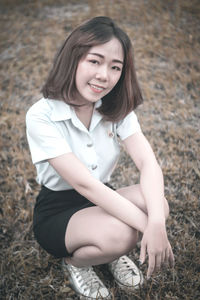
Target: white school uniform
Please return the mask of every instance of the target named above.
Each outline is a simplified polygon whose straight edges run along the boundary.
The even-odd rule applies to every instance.
[[[73,152],[76,156],[88,169],[94,177],[104,183],[109,182],[112,173],[117,163],[120,152],[120,147],[118,139],[124,140],[129,136],[141,130],[136,114],[133,112],[129,113],[122,121],[115,123],[103,120],[103,116],[95,109],[101,105],[101,100],[96,102],[89,130],[83,124],[76,115],[74,108],[62,101],[42,98],[29,109],[26,115],[26,119],[27,137],[33,163],[36,167],[37,175],[36,179],[39,184],[43,185],[52,190],[57,191],[72,189],[73,187],[61,177],[49,163],[47,159],[57,157],[63,154]],[[78,170],[73,171],[78,173]]]

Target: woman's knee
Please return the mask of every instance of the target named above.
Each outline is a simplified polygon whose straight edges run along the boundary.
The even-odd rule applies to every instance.
[[[112,218],[109,223],[108,228],[108,229],[105,234],[101,248],[102,246],[102,250],[108,252],[115,252],[120,255],[121,254],[126,253],[132,250],[135,246],[138,240],[138,234],[137,230],[134,229],[119,220]]]
[[[142,210],[147,214],[148,214],[148,212],[145,199],[144,198],[142,193],[140,184],[135,184],[137,185],[134,185],[122,188],[116,191],[118,192],[118,193],[129,200]],[[167,219],[169,215],[169,206],[167,201],[165,197],[164,198],[164,210],[165,218]]]

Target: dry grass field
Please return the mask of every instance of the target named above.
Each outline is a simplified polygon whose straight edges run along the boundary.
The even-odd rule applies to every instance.
[[[112,16],[129,35],[133,41],[136,68],[144,98],[144,104],[137,109],[137,114],[143,129],[155,152],[164,174],[166,196],[169,202],[171,213],[167,223],[168,232],[175,256],[176,263],[173,270],[167,269],[155,275],[139,289],[130,294],[120,291],[113,282],[105,265],[97,268],[97,272],[104,277],[113,294],[113,299],[122,300],[200,300],[200,217],[199,210],[200,170],[199,151],[200,137],[199,133],[200,121],[200,4],[199,0],[103,0],[99,1],[47,0],[40,1],[0,0],[0,25],[1,29],[0,44],[0,82],[1,86],[0,97],[0,239],[1,246],[0,257],[0,298],[8,300],[38,300],[79,299],[70,288],[67,278],[63,277],[59,259],[54,259],[39,247],[34,239],[32,229],[32,215],[35,198],[39,189],[35,181],[35,169],[31,162],[25,134],[25,113],[30,106],[41,97],[40,89],[49,71],[54,54],[66,36],[77,25],[84,20],[97,15]],[[138,171],[122,149],[121,158],[112,178],[113,186],[118,187],[138,182]],[[137,260],[139,252],[138,248],[129,255]],[[148,264],[144,264],[141,269],[146,272]]]

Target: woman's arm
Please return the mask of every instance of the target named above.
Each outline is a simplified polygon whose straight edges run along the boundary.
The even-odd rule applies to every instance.
[[[164,186],[162,170],[158,164],[152,149],[149,143],[143,134],[140,132],[133,135],[125,139],[123,143],[128,154],[130,155],[140,172],[140,184],[143,195],[146,202],[148,213],[148,220],[157,221],[155,222],[165,223],[164,202]]]
[[[148,220],[146,229],[145,229],[141,245],[140,259],[142,263],[144,262],[147,250],[149,258],[149,266],[147,276],[149,277],[155,269],[159,269],[163,262],[173,265],[174,257],[167,236],[165,224],[164,197],[164,190],[163,175],[160,167],[158,164],[152,149],[144,135],[140,132],[133,135],[124,140],[124,143],[126,150],[135,163],[140,172],[140,186],[145,200],[148,213]]]
[[[72,187],[89,200],[105,210],[109,213],[122,221],[132,227],[142,232],[144,232],[147,225],[147,217],[144,212],[128,200],[117,193],[93,177],[89,171],[80,161],[73,153],[67,153],[62,155],[55,158],[49,159],[49,162],[63,179],[65,179]]]

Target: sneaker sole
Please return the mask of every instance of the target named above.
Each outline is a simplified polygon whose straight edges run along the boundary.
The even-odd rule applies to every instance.
[[[106,297],[108,298],[101,298],[103,297],[98,298],[100,297],[94,298],[83,296],[79,294],[78,295],[80,300],[112,300],[111,296],[110,298]]]

